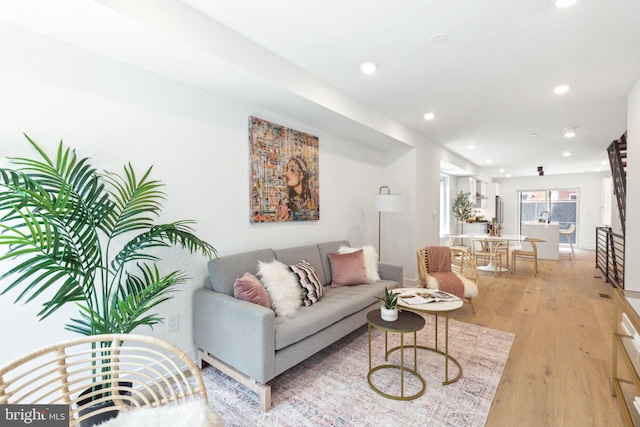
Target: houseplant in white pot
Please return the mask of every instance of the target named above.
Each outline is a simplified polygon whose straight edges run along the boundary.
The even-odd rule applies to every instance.
[[[10,283],[2,291],[20,290],[15,302],[47,298],[37,316],[40,320],[45,319],[67,304],[76,304],[79,316],[70,319],[64,328],[85,335],[129,333],[141,325],[151,326],[163,322],[157,313],[150,312],[167,299],[188,277],[180,270],[160,274],[158,249],[177,246],[208,257],[216,256],[215,248],[194,234],[189,219],[163,224],[155,224],[154,220],[160,213],[165,195],[160,189],[164,184],[150,178],[152,166],[139,176],[130,164],[124,166],[124,173],[100,172],[90,164],[90,159],[77,157],[76,152],[60,143],[55,158],[51,158],[42,148],[27,136],[28,141],[38,154],[35,158],[17,157],[7,158],[15,168],[0,168],[0,244],[6,251],[0,253],[0,263],[10,260],[0,279]],[[109,357],[102,351],[100,356]]]
[[[398,316],[398,294],[393,292],[389,290],[385,287],[384,293],[384,297],[374,297],[382,302],[381,311],[381,316],[382,320],[389,321],[393,321],[397,320]]]
[[[461,225],[461,234],[464,234],[464,224],[470,217],[474,215],[474,211],[477,206],[471,201],[470,197],[471,193],[467,192],[460,191],[457,195],[454,201],[452,208],[453,214],[456,219]]]

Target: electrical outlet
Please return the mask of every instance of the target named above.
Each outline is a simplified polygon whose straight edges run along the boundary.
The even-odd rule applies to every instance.
[[[166,318],[167,332],[174,332],[178,330],[179,328],[179,318],[178,314],[174,314],[172,315],[171,315]]]

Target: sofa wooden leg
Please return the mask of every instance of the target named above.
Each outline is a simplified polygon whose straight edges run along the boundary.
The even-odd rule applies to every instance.
[[[271,405],[271,387],[268,385],[260,383],[212,356],[199,348],[198,353],[198,365],[202,368],[205,363],[214,367],[254,392],[258,395],[260,402],[260,409],[264,412],[270,411]]]

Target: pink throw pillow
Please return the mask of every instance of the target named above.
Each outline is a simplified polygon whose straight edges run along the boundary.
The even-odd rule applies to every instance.
[[[369,281],[366,274],[363,252],[362,249],[351,253],[345,254],[327,253],[331,266],[332,280],[331,287],[337,287],[346,285],[369,284]]]
[[[271,302],[267,291],[259,279],[251,273],[246,272],[239,278],[235,280],[234,287],[234,297],[246,301],[269,308],[271,307]]]

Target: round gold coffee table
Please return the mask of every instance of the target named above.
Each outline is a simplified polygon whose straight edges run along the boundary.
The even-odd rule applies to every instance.
[[[391,322],[382,320],[379,309],[371,311],[367,315],[368,324],[369,354],[369,371],[367,377],[370,386],[374,391],[383,396],[391,399],[400,400],[412,400],[417,398],[424,394],[426,388],[426,384],[423,378],[417,371],[417,357],[416,332],[424,327],[425,321],[423,317],[415,313],[409,312],[398,312],[398,320]],[[388,361],[389,354],[398,350],[400,351],[400,365],[386,364],[372,367],[371,336],[372,327],[385,332],[385,361]],[[400,395],[392,395],[384,392],[374,385],[371,379],[371,375],[375,372],[382,369],[400,369]],[[421,383],[421,388],[417,393],[410,395],[405,395],[404,385],[405,371],[416,377]],[[406,347],[412,347],[414,350],[414,369],[410,369],[404,366],[404,351]],[[400,345],[388,350],[388,332],[400,333]],[[404,341],[404,333],[413,333],[414,342],[413,346],[405,346]]]
[[[463,305],[463,301],[459,298],[454,301],[440,302],[432,302],[424,304],[408,304],[404,302],[402,296],[398,300],[398,307],[403,310],[418,313],[427,313],[435,315],[435,347],[420,346],[415,345],[416,348],[430,351],[443,355],[445,359],[445,381],[441,384],[446,385],[456,382],[461,378],[463,371],[461,364],[455,358],[449,354],[449,318],[450,314],[460,309]],[[445,319],[445,346],[444,351],[440,350],[438,343],[438,317],[442,315]],[[392,290],[401,295],[407,295],[423,293],[428,293],[431,289],[419,288],[399,288]],[[453,378],[449,379],[449,361],[453,362],[458,368],[458,374]]]

